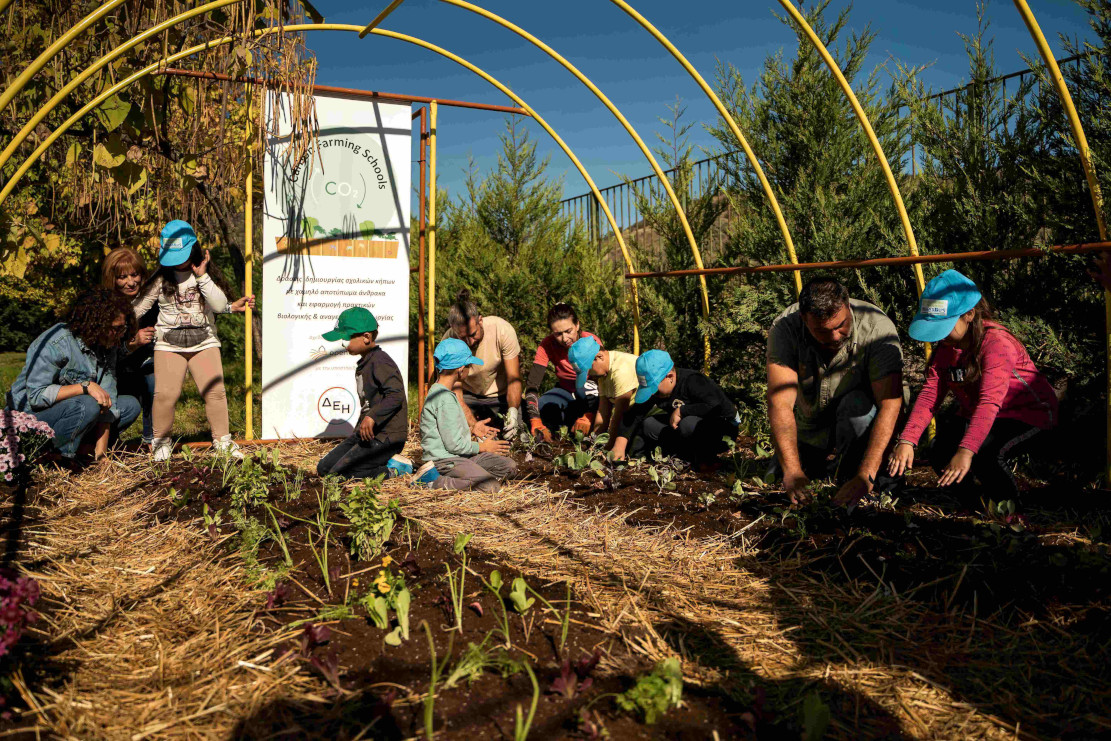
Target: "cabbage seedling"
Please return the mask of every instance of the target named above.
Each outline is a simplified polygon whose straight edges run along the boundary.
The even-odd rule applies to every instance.
[[[522,615],[534,604],[535,600],[527,596],[528,587],[525,581],[522,577],[516,577],[513,582],[509,596],[515,610]]]

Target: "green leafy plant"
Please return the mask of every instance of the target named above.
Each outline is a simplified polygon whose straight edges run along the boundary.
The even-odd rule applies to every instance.
[[[504,648],[489,649],[485,648],[491,634],[487,634],[480,644],[469,643],[467,649],[463,651],[451,673],[444,682],[443,687],[448,690],[465,680],[469,683],[485,671],[493,669],[499,672],[503,678],[507,677],[519,671],[523,668],[521,663],[511,659]]]
[[[454,633],[449,639],[448,649],[443,659],[438,661],[435,645],[430,627],[427,622],[422,620],[421,625],[424,629],[429,646],[431,661],[431,668],[429,689],[424,701],[423,714],[423,721],[426,738],[430,741],[434,740],[434,708],[437,685],[451,655],[454,641]]]
[[[389,538],[400,515],[400,508],[396,499],[383,504],[378,496],[381,478],[368,480],[351,490],[346,497],[339,500],[339,506],[351,524],[350,535],[350,550],[353,557],[363,561],[372,560],[381,550],[384,544]]]
[[[493,595],[497,604],[500,609],[500,614],[501,626],[500,631],[503,635],[506,648],[511,647],[511,638],[509,625],[508,612],[505,606],[505,601],[501,595],[500,591],[504,584],[502,576],[498,569],[491,572],[489,580],[479,577],[485,586]]]
[[[465,579],[467,568],[467,559],[466,546],[473,537],[473,534],[460,533],[455,536],[453,547],[453,553],[461,556],[462,562],[457,581],[454,573],[449,564],[445,564],[447,578],[451,595],[451,602],[454,614],[456,629],[462,632],[463,601],[465,594]]]
[[[677,487],[674,481],[675,475],[675,471],[671,468],[667,466],[652,466],[648,468],[648,476],[658,488],[658,493],[661,494],[666,491],[675,491]]]
[[[681,668],[678,659],[670,658],[659,663],[651,673],[639,677],[632,688],[617,696],[615,700],[618,706],[627,712],[635,713],[647,724],[653,724],[669,710],[680,705],[683,684]]]
[[[831,715],[829,706],[824,703],[816,692],[811,692],[806,696],[800,709],[800,713],[803,730],[802,741],[819,741],[823,738],[830,723]]]
[[[529,589],[528,585],[522,577],[517,577],[513,580],[509,597],[516,612],[523,615],[534,604],[535,600],[527,596]]]
[[[526,740],[534,718],[540,694],[540,688],[535,675],[529,663],[526,661],[521,664],[528,675],[533,688],[533,694],[527,718],[523,718],[523,710],[519,704],[516,708],[514,739],[516,741],[524,741]]]

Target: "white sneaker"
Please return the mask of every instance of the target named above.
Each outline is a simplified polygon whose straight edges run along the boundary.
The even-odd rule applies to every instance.
[[[151,447],[152,457],[154,462],[165,462],[171,458],[173,447],[171,438],[154,438],[151,442]]]
[[[218,438],[213,438],[212,448],[214,452],[225,452],[232,457],[243,460],[244,456],[240,450],[238,445],[233,441],[232,436],[229,434]]]

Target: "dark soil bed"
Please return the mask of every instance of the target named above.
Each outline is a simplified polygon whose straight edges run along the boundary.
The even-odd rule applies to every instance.
[[[288,661],[305,662],[335,686],[336,704],[326,711],[320,703],[286,703],[270,707],[239,724],[238,738],[268,738],[291,727],[316,728],[322,738],[355,737],[371,723],[370,738],[405,738],[423,734],[424,707],[420,699],[430,687],[433,657],[424,625],[429,628],[441,672],[433,709],[437,738],[513,738],[518,706],[527,717],[534,687],[522,664],[527,662],[535,674],[541,693],[529,735],[534,738],[595,737],[605,729],[614,738],[708,738],[716,731],[721,738],[738,738],[750,731],[739,719],[743,709],[732,706],[726,697],[685,687],[682,706],[668,711],[652,725],[618,707],[613,696],[627,691],[654,666],[627,651],[619,638],[602,630],[599,617],[571,597],[565,641],[561,641],[567,586],[526,579],[539,596],[522,615],[514,611],[509,587],[521,574],[468,545],[461,632],[456,629],[448,569],[458,581],[463,562],[452,543],[439,542],[400,516],[388,538],[370,562],[351,557],[345,532],[350,521],[332,504],[327,521],[336,524],[328,558],[328,581],[308,541],[312,537],[323,548],[316,526],[300,521],[317,517],[322,480],[307,476],[291,499],[282,486],[271,486],[270,495],[294,567],[286,570],[280,543],[267,537],[255,549],[242,524],[229,521],[230,499],[221,489],[218,472],[177,462],[168,473],[175,494],[164,499],[153,516],[205,524],[205,513],[223,512],[222,521],[207,528],[211,536],[243,554],[251,572],[275,586],[260,610],[272,628],[296,627],[298,638],[282,649]],[[402,579],[411,596],[408,639],[393,647],[383,641],[399,621],[391,610],[389,630],[377,627],[357,599],[376,590],[376,580],[384,571],[390,580]],[[475,645],[510,668],[481,668],[449,689],[443,684]],[[496,569],[503,578],[499,598],[485,584]],[[246,511],[261,522],[270,516],[261,506]],[[508,616],[510,649],[501,627]],[[350,615],[336,615],[346,605]]]
[[[1013,512],[989,499],[959,500],[936,486],[936,475],[926,467],[909,472],[905,489],[893,498],[873,498],[851,511],[829,504],[836,487],[820,483],[811,504],[794,507],[780,488],[759,480],[768,463],[755,459],[753,440],[742,438],[734,454],[722,457],[722,467],[714,473],[678,472],[671,490],[662,489],[649,475],[651,460],[635,468],[623,466],[577,471],[567,468],[564,457],[573,447],[557,442],[552,450],[515,454],[522,475],[548,484],[555,491],[566,491],[570,501],[601,513],[618,512],[633,526],[671,529],[679,538],[729,535],[764,554],[747,565],[758,571],[762,563],[790,558],[833,579],[863,582],[889,596],[922,601],[939,609],[975,609],[979,615],[1042,615],[1064,608],[1084,612],[1081,622],[1098,636],[1111,639],[1111,612],[1106,604],[1111,590],[1111,519],[1107,506],[1111,493],[1097,490],[1063,491],[1021,481],[1025,489]]]

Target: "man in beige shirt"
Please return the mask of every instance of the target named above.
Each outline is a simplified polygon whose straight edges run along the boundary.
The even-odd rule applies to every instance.
[[[767,352],[768,404],[771,432],[786,489],[793,500],[805,499],[810,477],[833,477],[840,486],[834,502],[852,503],[872,490],[904,402],[901,345],[893,323],[878,306],[850,298],[844,286],[830,278],[811,279],[800,294],[800,300],[778,316],[770,329]]]
[[[449,328],[442,339],[452,338],[464,341],[474,355],[483,361],[484,365],[472,367],[468,375],[453,389],[462,403],[468,425],[475,437],[486,438],[501,428],[502,438],[512,439],[517,435],[521,422],[522,382],[520,372],[520,347],[515,330],[506,320],[496,316],[483,316],[474,303],[470,300],[469,291],[463,290],[449,312]],[[500,425],[495,423],[499,416],[503,419]]]

